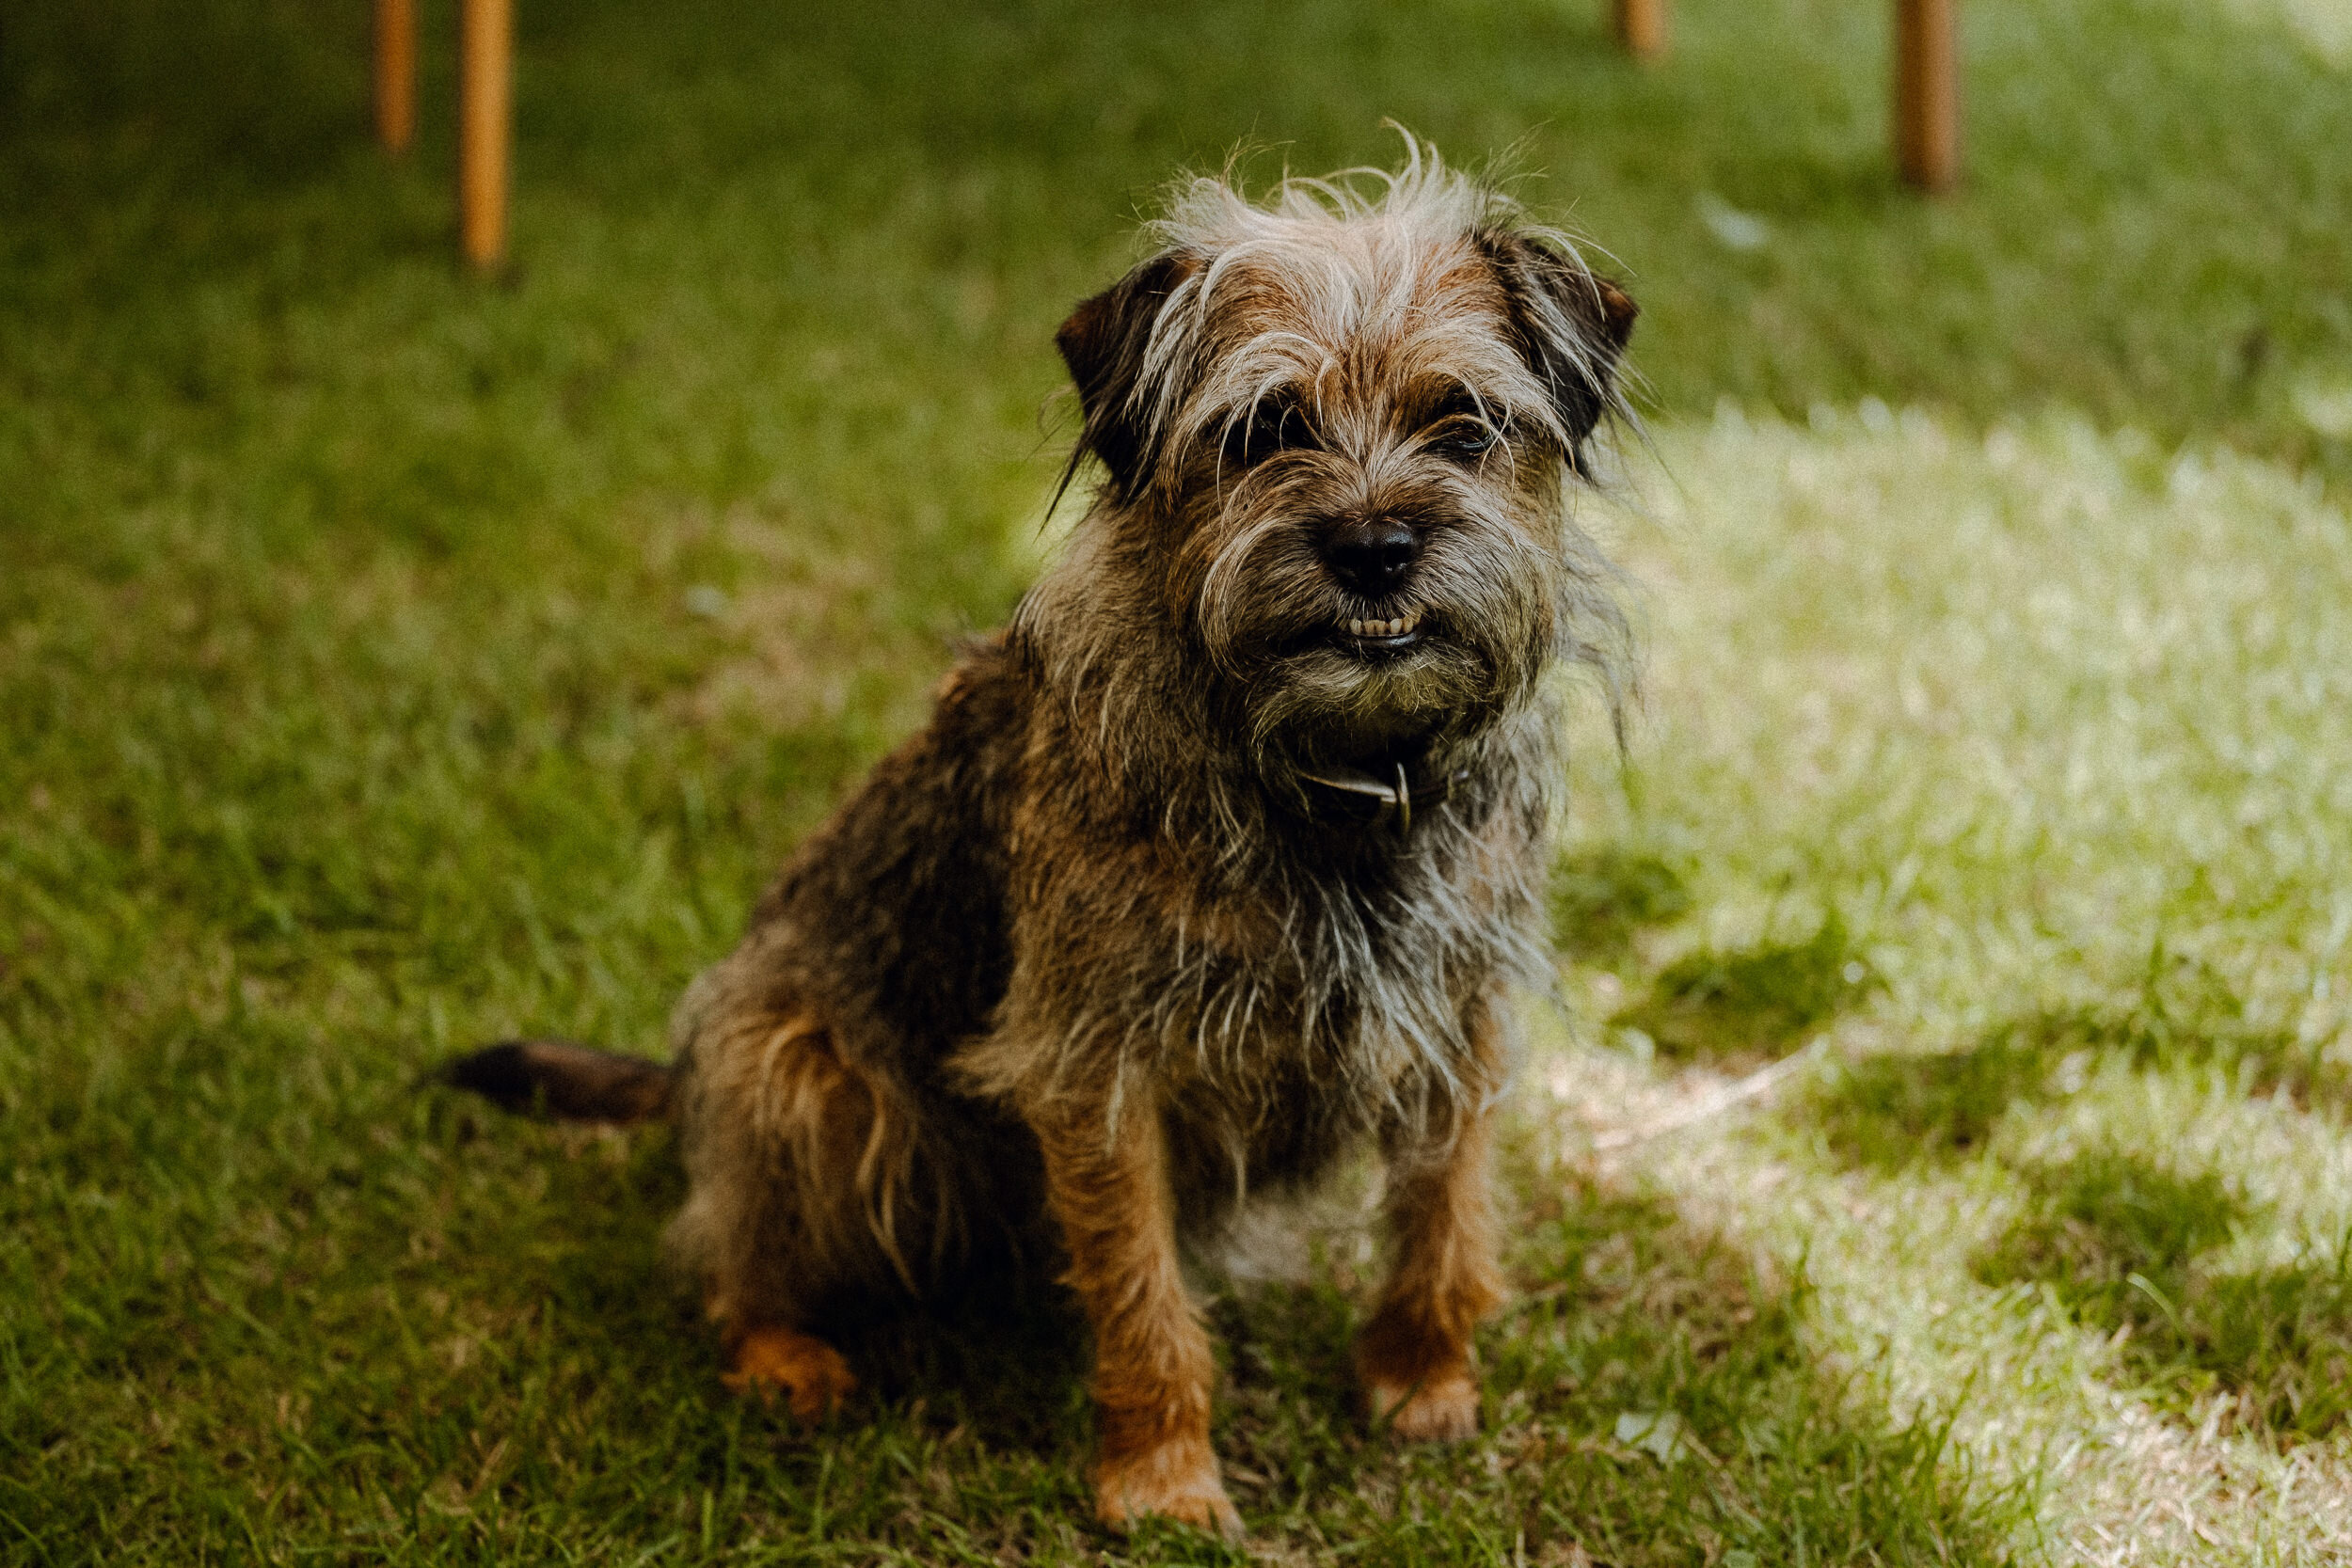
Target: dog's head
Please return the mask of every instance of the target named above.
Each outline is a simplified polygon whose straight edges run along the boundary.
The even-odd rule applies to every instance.
[[[1369,198],[1343,182],[1288,181],[1259,205],[1215,179],[1184,186],[1155,232],[1160,253],[1077,309],[1057,338],[1085,410],[1080,450],[1107,470],[1079,543],[1122,613],[1157,622],[1132,633],[1182,638],[1257,755],[1290,768],[1386,765],[1489,723],[1529,694],[1549,662],[1588,653],[1591,617],[1612,615],[1598,559],[1566,515],[1565,490],[1586,473],[1586,443],[1618,404],[1615,372],[1636,309],[1558,236],[1525,225],[1507,200],[1419,150]]]

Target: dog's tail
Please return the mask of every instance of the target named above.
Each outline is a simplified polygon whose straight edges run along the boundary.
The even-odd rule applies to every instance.
[[[675,1072],[669,1066],[559,1040],[521,1039],[501,1042],[453,1060],[434,1074],[437,1081],[479,1094],[509,1111],[536,1112],[562,1119],[623,1125],[664,1117],[669,1112]]]

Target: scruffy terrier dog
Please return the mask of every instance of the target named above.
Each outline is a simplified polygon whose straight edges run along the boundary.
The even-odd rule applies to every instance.
[[[1259,204],[1208,177],[1178,188],[1151,260],[1077,309],[1057,337],[1084,406],[1079,450],[1104,471],[1063,559],[942,685],[933,715],[787,863],[733,954],[696,980],[676,1009],[669,1068],[551,1042],[510,1042],[457,1063],[450,1076],[503,1101],[596,1118],[675,1117],[691,1186],[670,1238],[729,1346],[731,1386],[780,1392],[803,1418],[831,1411],[854,1380],[820,1331],[844,1302],[935,1289],[989,1256],[1043,1235],[1092,1326],[1098,1512],[1115,1525],[1155,1514],[1238,1533],[1208,1435],[1214,1363],[1178,1259],[1249,1193],[1309,1180],[1355,1147],[1382,1152],[1395,1266],[1354,1352],[1368,1408],[1404,1438],[1461,1438],[1479,1418],[1471,1330],[1502,1292],[1488,1195],[1489,1124],[1509,1067],[1504,989],[1545,970],[1538,906],[1549,802],[1563,768],[1550,671],[1571,661],[1610,669],[1623,632],[1605,564],[1567,515],[1636,310],[1628,297],[1496,192],[1414,148],[1402,173],[1285,182]]]

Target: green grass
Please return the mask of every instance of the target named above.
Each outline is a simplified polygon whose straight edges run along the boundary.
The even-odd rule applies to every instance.
[[[2352,821],[2345,794],[2347,649],[2335,608],[2352,583],[2352,533],[2342,502],[2308,475],[2217,448],[2172,451],[2065,419],[1966,427],[1868,408],[1796,426],[1732,416],[1673,432],[1625,552],[1649,588],[1653,698],[1629,768],[1587,768],[1568,854],[1575,867],[1613,851],[1684,868],[1688,910],[1572,958],[1542,1078],[1564,1163],[1664,1194],[1736,1244],[1806,1269],[1810,1345],[1877,1367],[1894,1412],[1954,1412],[1950,1440],[1994,1476],[2034,1480],[2044,1548],[2061,1561],[2338,1561],[2350,1522],[2329,1494],[2347,1473],[2345,1246],[2352,1196],[2343,1166]],[[1868,985],[1829,1006],[1830,937],[1867,967]],[[1740,1072],[1792,1052],[1767,1115]],[[1679,1054],[1651,1026],[1661,1006],[1698,1032]],[[1606,758],[1606,722],[1594,714],[1584,755]]]
[[[1763,942],[1727,953],[1705,946],[1673,960],[1655,978],[1650,995],[1612,1021],[1674,1055],[1729,1054],[1801,1044],[1802,1035],[1860,1001],[1870,977],[1867,963],[1856,954],[1841,918],[1834,911],[1822,918],[1812,934],[1793,942]]]
[[[2345,1098],[2344,1064],[2328,1054],[2323,1038],[2249,1023],[2245,1005],[2207,965],[2168,961],[2159,943],[2135,997],[2121,1006],[2050,1007],[1997,1024],[1960,1049],[1926,1053],[1879,1053],[1831,1065],[1806,1107],[1835,1149],[1851,1160],[1892,1170],[1915,1160],[1950,1160],[1979,1149],[2010,1109],[2041,1105],[2080,1089],[2090,1071],[2104,1067],[2172,1073],[2203,1069],[2225,1077],[2238,1093],[2290,1096],[2297,1104],[2341,1107]]]
[[[1549,892],[1555,941],[1564,948],[1593,958],[1626,956],[1640,931],[1670,923],[1691,911],[1692,899],[1686,877],[1660,856],[1605,844],[1579,853],[1563,855],[1555,865]]]
[[[2352,114],[2333,0],[2041,0],[1968,11],[1970,182],[1935,206],[1894,189],[1883,152],[1884,7],[1870,0],[1679,0],[1673,58],[1637,69],[1608,45],[1598,4],[871,6],[792,10],[524,0],[513,276],[485,285],[450,266],[447,8],[428,6],[425,138],[405,166],[365,144],[364,5],[19,0],[0,22],[0,1559],[47,1561],[1195,1561],[1219,1552],[1175,1530],[1119,1543],[1085,1522],[1080,1364],[1057,1301],[876,1329],[857,1350],[876,1386],[853,1421],[813,1434],[717,1392],[715,1352],[655,1256],[679,1181],[665,1139],[570,1133],[496,1117],[416,1086],[443,1053],[519,1028],[652,1048],[676,989],[729,944],[766,871],[920,712],[958,638],[1004,615],[1035,568],[1060,437],[1054,325],[1131,258],[1131,213],[1174,167],[1262,141],[1261,171],[1391,157],[1390,115],[1462,158],[1516,146],[1531,199],[1606,243],[1633,282],[1653,452],[1604,515],[1642,587],[1650,690],[1625,766],[1593,717],[1555,892],[1561,1008],[1538,1006],[1509,1165],[1520,1302],[1488,1330],[1489,1433],[1460,1452],[1397,1453],[1355,1421],[1343,1369],[1375,1258],[1349,1213],[1283,1233],[1283,1267],[1207,1274],[1230,1381],[1218,1437],[1263,1557],[1458,1563],[2335,1562],[2352,1542],[2344,1026],[2352,934]],[[1765,244],[1734,250],[1708,225],[1725,203],[1764,220]],[[1736,1076],[1820,1039],[1788,1077]]]

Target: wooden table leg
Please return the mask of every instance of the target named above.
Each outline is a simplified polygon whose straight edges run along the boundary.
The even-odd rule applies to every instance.
[[[1619,40],[1630,54],[1643,58],[1652,58],[1662,55],[1666,47],[1667,0],[1615,0],[1615,24]]]
[[[395,154],[406,151],[413,138],[415,123],[416,68],[416,23],[413,0],[374,0],[374,103],[377,135],[385,150]]]
[[[1896,0],[1897,24],[1896,137],[1899,161],[1904,182],[1926,192],[1943,192],[1954,186],[1960,176],[1960,90],[1954,0]]]
[[[459,196],[463,249],[466,261],[480,271],[496,267],[505,257],[512,83],[512,0],[462,0]]]

